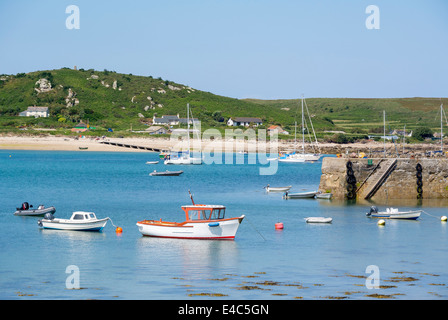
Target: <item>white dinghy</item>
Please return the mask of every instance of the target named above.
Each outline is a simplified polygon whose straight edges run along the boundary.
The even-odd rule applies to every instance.
[[[265,188],[267,192],[285,192],[291,189],[292,186],[278,187],[272,187],[268,184]]]
[[[307,223],[330,223],[332,222],[332,218],[328,217],[309,217],[305,218],[305,220]]]

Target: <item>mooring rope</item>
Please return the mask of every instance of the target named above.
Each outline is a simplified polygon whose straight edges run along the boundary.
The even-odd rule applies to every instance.
[[[245,218],[246,220],[251,226],[256,232],[257,230],[257,232],[263,239],[263,240],[267,241],[266,240],[263,236],[255,227],[247,218],[246,216]]]
[[[422,211],[422,212],[432,217],[440,219],[440,217],[432,215],[423,210]]]
[[[108,217],[108,218],[113,226],[116,228],[118,227],[115,225],[110,217]]]

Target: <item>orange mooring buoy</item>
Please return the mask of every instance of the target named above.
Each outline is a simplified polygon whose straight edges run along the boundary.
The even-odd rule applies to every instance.
[[[122,228],[121,227],[117,227],[116,229],[116,233],[122,233]]]
[[[279,222],[275,224],[275,229],[283,229],[284,227],[283,223]]]

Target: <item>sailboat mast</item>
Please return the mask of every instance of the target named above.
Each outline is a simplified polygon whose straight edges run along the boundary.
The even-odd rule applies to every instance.
[[[302,153],[305,153],[304,138],[304,129],[305,131],[304,122],[304,98],[302,94],[301,108],[302,106]]]
[[[189,103],[187,103],[187,135],[188,139],[187,137],[188,145],[188,155],[190,152],[190,131],[189,114]]]
[[[441,151],[443,151],[443,104],[442,102],[440,109],[441,107],[441,121],[440,123],[441,133],[440,137],[441,141]]]
[[[294,148],[294,154],[296,151],[296,147],[297,143],[296,138],[297,126],[297,122],[295,122],[295,133]]]
[[[406,123],[404,126],[403,142],[403,156],[404,154],[404,146],[406,142]]]
[[[385,143],[386,137],[386,121],[385,110],[383,110],[383,120],[384,124],[383,135],[383,139],[384,153],[384,157],[386,157],[386,141]]]

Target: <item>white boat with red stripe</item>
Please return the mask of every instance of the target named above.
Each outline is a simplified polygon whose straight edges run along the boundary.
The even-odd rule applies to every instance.
[[[222,205],[213,205],[195,204],[191,195],[192,205],[186,205],[181,207],[185,214],[186,220],[183,222],[171,222],[159,220],[143,220],[136,223],[143,236],[166,238],[193,239],[224,240],[233,240],[240,225],[245,216],[230,218],[225,218],[226,207]]]

